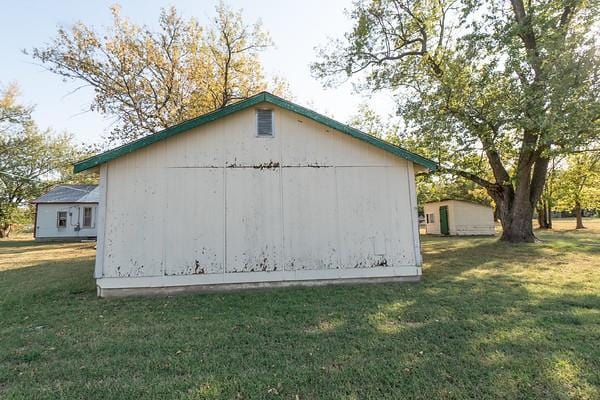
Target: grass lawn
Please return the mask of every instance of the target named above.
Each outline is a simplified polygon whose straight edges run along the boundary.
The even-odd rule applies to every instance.
[[[96,298],[92,272],[94,252],[92,244],[45,244],[19,238],[0,242],[0,399],[81,399],[397,399],[401,398],[554,399],[600,399],[600,221],[589,221],[587,231],[569,231],[574,222],[556,222],[560,231],[538,233],[544,243],[514,246],[504,245],[491,238],[423,238],[424,272],[422,283],[323,287],[190,295],[170,298],[104,300]]]

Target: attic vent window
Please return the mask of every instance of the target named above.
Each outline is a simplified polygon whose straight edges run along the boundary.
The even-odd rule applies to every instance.
[[[273,124],[273,110],[269,109],[256,109],[257,127],[257,136],[272,137],[274,133]]]

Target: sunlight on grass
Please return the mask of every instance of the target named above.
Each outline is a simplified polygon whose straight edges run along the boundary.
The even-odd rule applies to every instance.
[[[600,398],[600,389],[591,385],[584,379],[582,379],[582,372],[580,368],[569,356],[561,355],[557,355],[548,361],[550,378],[556,386],[561,388],[562,391],[577,399],[596,399]]]
[[[402,330],[419,327],[423,326],[423,322],[408,320],[404,319],[404,311],[414,303],[414,301],[408,301],[404,302],[393,302],[380,307],[378,312],[369,315],[369,322],[378,332],[390,334],[397,333]]]
[[[308,333],[328,333],[333,332],[343,327],[345,323],[342,319],[331,319],[329,320],[324,320],[319,322],[316,326],[310,327],[305,330]]]
[[[482,362],[483,366],[488,367],[493,367],[500,366],[503,368],[510,364],[511,356],[506,353],[506,352],[498,350],[490,351],[485,353],[482,357]]]
[[[14,269],[22,268],[61,262],[65,260],[74,261],[92,261],[95,254],[95,243],[89,242],[84,243],[78,242],[71,243],[55,242],[37,242],[29,236],[25,237],[22,235],[5,240],[0,240],[0,271]]]
[[[186,398],[191,400],[192,399],[199,399],[214,398],[220,396],[221,392],[218,386],[213,383],[203,383],[196,389],[192,389],[188,390]]]
[[[558,232],[577,234],[600,234],[600,219],[596,218],[584,218],[583,222],[586,229],[578,230],[575,229],[576,224],[574,218],[563,218],[558,219],[553,219],[553,231]]]
[[[91,243],[39,243],[24,237],[0,241],[0,398],[131,399],[276,399],[462,399],[467,398],[600,399],[600,244],[600,220],[585,220],[589,229],[573,231],[574,221],[555,221],[556,232],[535,231],[542,243],[510,246],[493,238],[465,238],[423,237],[423,275],[421,283],[298,288],[189,295],[165,298],[97,299],[92,277],[94,250]]]

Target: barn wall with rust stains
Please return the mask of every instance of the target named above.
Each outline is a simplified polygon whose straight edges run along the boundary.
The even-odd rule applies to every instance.
[[[416,227],[416,202],[414,194],[414,173],[412,163],[291,112],[271,106],[274,110],[275,135],[271,139],[255,135],[255,111],[250,108],[175,136],[109,162],[103,174],[104,227],[99,246],[101,264],[96,271],[97,278],[153,278],[153,282],[204,282],[208,283],[331,278],[354,276],[419,275],[420,271],[419,242]]]

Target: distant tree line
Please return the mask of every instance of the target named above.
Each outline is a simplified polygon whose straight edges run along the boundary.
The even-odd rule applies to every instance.
[[[58,134],[48,129],[40,129],[33,120],[31,114],[33,109],[18,102],[18,87],[14,83],[0,89],[0,238],[8,237],[15,222],[31,222],[31,210],[28,206],[28,202],[41,194],[51,186],[57,183],[76,180],[72,173],[72,162],[86,154],[73,143],[71,136],[64,134]],[[83,176],[76,179],[91,179]]]

